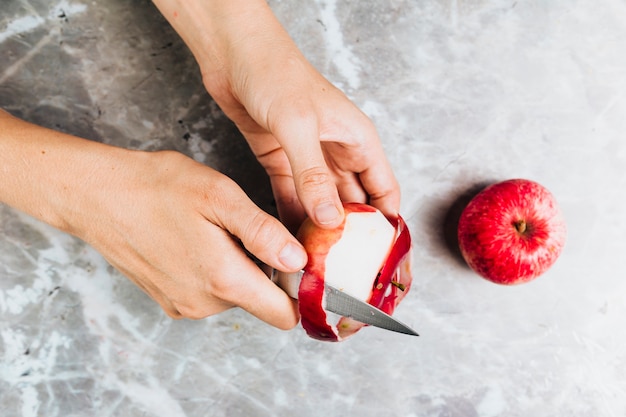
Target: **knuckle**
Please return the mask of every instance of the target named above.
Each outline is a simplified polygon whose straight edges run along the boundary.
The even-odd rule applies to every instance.
[[[164,312],[171,318],[177,320],[179,320],[183,318],[183,316],[181,313],[178,309],[164,308],[163,307]]]
[[[276,223],[275,219],[261,211],[259,211],[248,223],[243,233],[242,238],[246,246],[255,247],[267,245],[275,240],[277,236]]]
[[[207,293],[209,293],[212,298],[216,298],[222,300],[230,299],[230,295],[232,291],[231,286],[227,281],[218,279],[214,279],[208,284]]]
[[[321,187],[323,187],[327,184],[332,181],[332,177],[328,171],[322,167],[313,167],[305,169],[299,174],[300,184],[303,189],[312,190],[316,190]]]
[[[280,137],[286,137],[304,129],[310,130],[318,127],[318,117],[312,109],[313,105],[309,99],[290,95],[289,98],[272,103],[267,112],[267,126],[272,133]]]
[[[280,323],[277,327],[281,330],[289,330],[293,329],[298,325],[299,321],[297,317],[292,318],[294,319],[287,320]]]
[[[236,305],[238,290],[237,286],[239,282],[239,280],[222,278],[216,276],[206,283],[206,287],[204,290],[208,298],[212,299],[216,309],[220,311],[227,306]],[[221,308],[218,308],[218,303]]]
[[[231,285],[229,285],[228,280],[223,280],[212,278],[208,280],[202,280],[201,286],[196,287],[191,293],[179,294],[178,299],[172,302],[173,309],[176,311],[176,318],[182,318],[194,320],[199,320],[219,313],[230,307],[224,300],[233,290]]]
[[[180,315],[180,318],[185,318],[193,320],[199,320],[204,318],[210,315],[206,310],[197,306],[190,306],[178,305],[177,309]]]

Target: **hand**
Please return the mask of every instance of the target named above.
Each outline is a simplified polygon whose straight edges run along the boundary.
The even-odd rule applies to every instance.
[[[295,230],[307,213],[319,226],[332,228],[341,223],[343,212],[340,201],[367,202],[381,209],[386,215],[395,217],[399,209],[399,187],[385,156],[375,129],[369,119],[315,70],[294,50],[275,48],[271,57],[266,54],[252,58],[251,54],[244,54],[249,58],[240,62],[242,69],[232,72],[243,78],[230,81],[228,89],[214,88],[221,83],[206,76],[206,86],[223,110],[237,125],[260,162],[269,174],[280,217],[290,230]],[[269,56],[272,62],[264,62]],[[262,46],[252,50],[263,50]]]
[[[384,153],[375,129],[370,120],[308,63],[276,19],[264,0],[233,0],[226,2],[186,2],[183,7],[174,0],[154,0],[157,5],[190,47],[200,64],[206,88],[229,118],[234,121],[269,174],[280,216],[290,230],[295,231],[307,213],[320,227],[336,227],[342,220],[341,200],[367,202],[392,217],[398,215],[400,195],[399,187]],[[212,36],[203,36],[209,30]]]
[[[132,152],[119,162],[116,178],[109,178],[92,198],[89,206],[80,209],[88,215],[81,215],[79,235],[94,246],[114,266],[152,297],[171,317],[204,318],[237,305],[274,326],[285,329],[295,326],[298,321],[297,309],[293,301],[274,285],[244,253],[240,244],[267,264],[282,270],[293,271],[303,268],[307,257],[299,244],[277,219],[265,213],[252,203],[241,189],[227,177],[177,153],[136,154]]]
[[[306,254],[298,242],[277,219],[265,213],[252,203],[241,189],[227,177],[178,153],[168,151],[152,153],[125,150],[77,138],[31,125],[0,112],[0,185],[0,200],[81,238],[98,250],[108,261],[158,302],[166,313],[175,318],[203,318],[237,305],[275,327],[286,329],[297,325],[298,315],[296,303],[269,280],[242,250],[242,245],[264,262],[278,269],[295,272],[306,264]]]

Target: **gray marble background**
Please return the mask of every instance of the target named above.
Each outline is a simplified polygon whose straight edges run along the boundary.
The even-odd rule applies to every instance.
[[[326,344],[308,338],[300,328],[281,332],[236,309],[201,321],[174,321],[84,243],[4,206],[0,206],[0,408],[2,416],[380,416],[427,417],[626,416],[626,291],[624,191],[626,187],[626,3],[620,0],[479,0],[305,1],[270,0],[270,5],[311,62],[374,119],[403,189],[402,214],[410,225],[414,242],[414,288],[395,314],[422,334],[418,339],[368,328],[342,344]],[[202,88],[197,66],[181,41],[148,0],[3,0],[0,9],[0,107],[27,120],[84,137],[129,148],[178,150],[233,177],[261,207],[273,212],[270,187],[242,138]],[[569,239],[561,258],[548,273],[530,284],[505,288],[483,281],[466,268],[446,238],[447,216],[457,200],[481,183],[521,176],[544,183],[559,199],[569,225]]]

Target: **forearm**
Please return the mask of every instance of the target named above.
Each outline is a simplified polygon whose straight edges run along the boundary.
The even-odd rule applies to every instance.
[[[273,13],[265,0],[153,0],[153,2],[191,50],[199,65],[205,80],[205,84],[217,83],[242,77],[237,72],[242,70],[242,62],[254,64],[257,56],[266,57],[268,53],[277,54],[287,45],[290,52],[297,52],[295,45]],[[219,88],[220,86],[207,85],[208,88]],[[258,67],[258,71],[267,70]]]
[[[98,187],[95,181],[102,177],[94,174],[103,169],[116,169],[112,156],[119,151],[112,147],[72,136],[31,124],[14,117],[0,109],[0,201],[67,232],[76,233],[74,221],[77,217],[73,211],[78,210],[78,202],[82,199],[89,198],[87,194],[89,188]]]

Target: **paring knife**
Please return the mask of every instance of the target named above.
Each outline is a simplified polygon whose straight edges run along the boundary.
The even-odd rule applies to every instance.
[[[414,330],[381,310],[342,291],[325,283],[325,309],[341,316],[349,317],[359,322],[392,331],[410,335],[419,336]],[[279,271],[265,265],[261,267],[274,283],[275,283],[291,297],[297,300],[298,296],[298,291],[304,271],[300,271],[293,273],[287,273]]]

